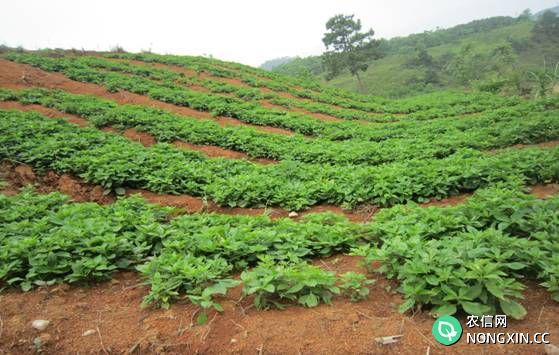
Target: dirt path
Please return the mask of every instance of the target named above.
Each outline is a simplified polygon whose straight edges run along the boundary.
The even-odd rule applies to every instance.
[[[370,289],[370,298],[354,304],[342,299],[335,299],[332,305],[323,305],[310,309],[292,305],[283,310],[258,311],[251,307],[252,299],[245,299],[238,303],[240,296],[240,286],[219,301],[226,310],[222,313],[210,312],[208,325],[200,326],[193,324],[197,307],[181,300],[168,310],[140,307],[142,299],[149,291],[138,275],[132,272],[120,272],[110,281],[85,287],[81,286],[55,285],[25,293],[11,289],[0,295],[0,315],[3,325],[0,341],[0,353],[15,354],[33,354],[37,345],[36,338],[40,338],[40,349],[46,354],[67,354],[71,353],[94,354],[146,353],[187,354],[366,354],[374,353],[393,354],[467,354],[478,353],[499,354],[503,353],[526,354],[543,353],[543,345],[467,345],[465,333],[457,344],[447,348],[438,344],[431,335],[433,319],[424,312],[414,315],[398,313],[397,307],[403,300],[398,294],[387,292],[388,281],[377,275],[370,275],[378,280]],[[552,301],[546,291],[530,282],[523,303],[529,313],[524,321],[508,320],[507,332],[551,332],[551,342],[558,342],[559,326],[559,303]],[[338,256],[315,262],[320,266],[338,273],[350,271],[365,272],[358,257]],[[389,345],[378,344],[374,338],[402,334],[401,342]],[[49,320],[50,324],[42,333],[31,328],[31,322],[37,319]],[[465,325],[465,316],[460,319]]]
[[[166,110],[181,115],[202,119],[214,120],[221,125],[241,125],[249,127],[265,132],[286,135],[294,135],[292,131],[279,128],[247,124],[236,119],[225,117],[221,117],[213,118],[210,113],[175,105],[152,99],[148,97],[124,91],[113,93],[108,92],[105,88],[94,84],[78,82],[70,79],[59,73],[51,72],[47,72],[26,64],[17,63],[1,58],[0,59],[0,87],[11,89],[22,89],[36,87],[42,87],[52,89],[59,89],[76,94],[86,94],[93,95],[111,100],[121,104],[129,104],[142,105]]]
[[[518,144],[506,147],[501,148],[497,148],[486,151],[489,154],[496,154],[504,150],[510,149],[514,149],[539,148],[553,148],[559,145],[559,140],[551,140],[553,141],[548,141],[540,143],[534,144]]]

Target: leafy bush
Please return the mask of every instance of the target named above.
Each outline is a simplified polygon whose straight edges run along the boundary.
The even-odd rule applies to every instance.
[[[165,252],[153,258],[147,263],[136,267],[149,281],[151,288],[150,292],[144,299],[143,305],[147,305],[156,302],[164,308],[168,308],[172,300],[176,299],[181,291],[192,295],[196,295],[203,298],[195,298],[201,302],[208,301],[211,296],[216,292],[211,287],[204,295],[204,290],[212,285],[214,281],[221,278],[227,274],[233,268],[223,259],[218,257],[214,258],[198,257],[171,252]]]
[[[254,304],[259,309],[266,309],[272,306],[282,309],[284,301],[296,302],[306,307],[315,307],[321,302],[329,304],[333,296],[340,293],[339,287],[335,286],[336,282],[335,274],[303,262],[294,264],[284,263],[274,263],[273,260],[263,259],[257,267],[250,271],[246,271],[241,274],[241,279],[244,285],[243,292],[244,296],[255,295]]]
[[[367,285],[373,284],[375,280],[368,280],[364,274],[353,272],[346,272],[340,276],[340,280],[339,287],[343,295],[349,297],[352,302],[356,302],[364,299],[368,297],[370,291]]]
[[[380,266],[374,270],[399,281],[399,289],[406,299],[400,308],[403,312],[413,308],[430,307],[433,315],[452,314],[461,310],[473,314],[489,314],[501,311],[515,318],[523,318],[526,311],[517,301],[522,298],[523,285],[516,280],[525,277],[546,280],[542,285],[557,297],[557,285],[555,252],[559,226],[556,222],[559,209],[559,198],[540,200],[518,192],[518,188],[512,188],[516,183],[479,191],[467,203],[455,207],[439,208],[421,208],[417,206],[401,206],[380,212],[370,227],[370,238],[381,242],[380,247],[363,247],[354,249],[354,253],[365,256],[364,263],[369,266],[373,261],[380,262]]]

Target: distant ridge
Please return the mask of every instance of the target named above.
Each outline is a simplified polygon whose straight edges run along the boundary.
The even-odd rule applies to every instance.
[[[551,11],[554,12],[559,15],[559,5],[557,5],[557,6],[545,9],[540,11],[533,15],[537,18],[547,11]]]
[[[269,60],[263,63],[259,66],[259,68],[267,70],[271,70],[277,67],[288,63],[292,61],[295,58],[286,56],[287,57],[282,57]]]

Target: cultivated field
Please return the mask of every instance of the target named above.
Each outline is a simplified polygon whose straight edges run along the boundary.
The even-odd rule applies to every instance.
[[[509,332],[549,332],[552,344],[559,340],[559,96],[530,101],[484,93],[442,92],[398,100],[369,97],[216,59],[152,54],[13,51],[0,56],[0,289],[0,354],[44,353],[309,353],[542,353],[543,345],[467,345],[464,339],[448,349],[431,336],[434,315],[454,314],[464,322],[468,314],[507,314]],[[374,338],[403,334],[396,344],[382,345]],[[42,332],[30,327],[37,318],[51,321]]]

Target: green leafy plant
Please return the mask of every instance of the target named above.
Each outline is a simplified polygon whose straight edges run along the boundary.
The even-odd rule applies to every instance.
[[[336,280],[334,273],[326,271],[306,263],[286,264],[282,263],[275,264],[273,260],[263,259],[257,267],[250,271],[246,271],[241,274],[241,279],[244,285],[243,292],[243,296],[255,295],[254,304],[259,309],[266,309],[272,306],[282,309],[285,301],[296,302],[306,307],[314,307],[323,302],[328,304],[331,302],[332,296],[340,293],[339,287],[335,286]]]
[[[479,191],[466,204],[444,208],[421,208],[417,206],[396,207],[379,213],[370,227],[371,238],[379,238],[382,244],[378,247],[367,246],[355,248],[353,253],[365,256],[364,261],[373,271],[384,273],[387,277],[397,279],[400,284],[398,290],[404,294],[405,301],[399,309],[403,312],[428,306],[434,315],[451,314],[461,310],[471,314],[486,314],[500,311],[515,318],[523,318],[527,312],[520,303],[524,286],[516,279],[536,276],[545,281],[542,285],[552,293],[557,292],[554,255],[557,231],[556,219],[558,198],[539,200],[519,192],[519,182],[512,181],[498,187]]]
[[[228,289],[236,286],[240,284],[240,281],[229,279],[216,280],[218,281],[216,283],[203,289],[200,294],[189,294],[188,297],[193,304],[197,304],[201,307],[203,311],[198,315],[197,320],[198,325],[202,325],[206,323],[208,318],[206,310],[212,308],[219,312],[223,312],[223,307],[219,303],[214,300],[214,296],[219,295],[225,295]]]
[[[376,281],[367,279],[366,275],[360,273],[352,272],[346,272],[340,276],[339,284],[338,286],[340,289],[342,294],[350,298],[351,302],[355,302],[368,298],[370,290],[367,286],[372,284]]]

